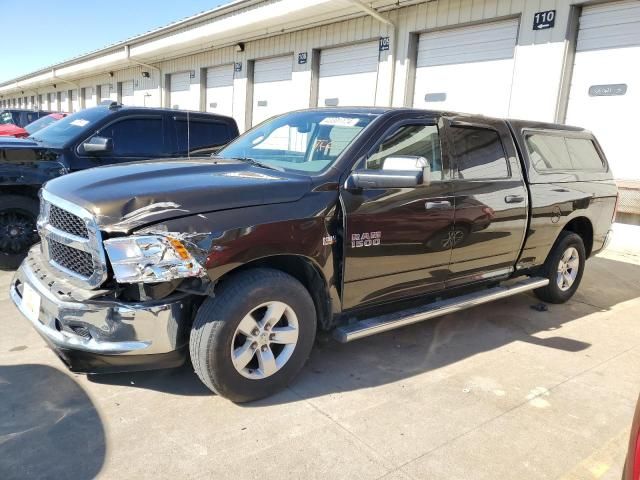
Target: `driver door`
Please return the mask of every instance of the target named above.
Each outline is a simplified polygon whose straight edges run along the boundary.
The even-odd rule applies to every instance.
[[[70,167],[73,171],[103,165],[158,158],[165,158],[169,156],[169,139],[165,132],[163,115],[154,114],[152,115],[138,115],[119,118],[101,128],[92,136],[87,139],[77,147],[78,156]],[[100,152],[89,152],[84,149],[84,143],[90,141],[96,137],[101,137],[110,140],[110,148]]]
[[[360,172],[385,170],[388,165],[391,171],[403,158],[418,158],[429,163],[430,177],[428,184],[397,188],[349,188],[349,181],[341,193],[345,217],[345,248],[343,308],[347,309],[365,304],[403,299],[442,289],[447,278],[451,252],[450,237],[454,220],[453,196],[448,157],[442,153],[438,124],[430,120],[417,119],[396,124],[387,130],[356,170]]]

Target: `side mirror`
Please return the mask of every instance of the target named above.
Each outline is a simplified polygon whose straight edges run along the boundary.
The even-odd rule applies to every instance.
[[[107,153],[112,151],[112,139],[104,137],[99,136],[95,136],[83,143],[83,148],[86,153]]]
[[[347,189],[364,189],[387,188],[409,188],[419,186],[422,182],[422,171],[396,171],[374,170],[357,170],[351,174],[347,181]]]
[[[389,171],[418,171],[422,172],[422,184],[429,185],[431,180],[431,169],[429,161],[425,157],[419,156],[397,155],[399,156],[391,156],[384,159],[382,165],[382,170]]]

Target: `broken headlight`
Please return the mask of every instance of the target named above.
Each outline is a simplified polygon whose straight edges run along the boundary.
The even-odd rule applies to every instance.
[[[200,276],[204,275],[204,269],[193,257],[180,240],[169,236],[145,235],[143,236],[134,236],[105,240],[104,244],[116,278],[119,283],[152,283],[169,281],[175,279]]]

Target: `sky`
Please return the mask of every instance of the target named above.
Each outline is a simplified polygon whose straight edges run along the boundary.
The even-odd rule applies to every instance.
[[[110,0],[106,2],[94,2],[83,0],[0,0],[0,11],[2,15],[0,58],[0,82],[10,79],[106,46],[195,14],[229,2],[231,0]]]

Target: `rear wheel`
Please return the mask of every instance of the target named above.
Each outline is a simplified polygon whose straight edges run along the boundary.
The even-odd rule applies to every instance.
[[[30,247],[38,241],[36,222],[39,210],[39,202],[32,198],[13,195],[0,196],[0,269],[5,270],[16,269],[25,257]]]
[[[549,279],[549,284],[544,287],[534,290],[537,297],[544,301],[551,303],[564,303],[573,296],[579,285],[584,271],[586,256],[583,240],[580,236],[572,232],[565,231],[561,233],[542,270],[542,276]]]
[[[286,386],[300,370],[309,356],[314,341],[316,328],[316,313],[312,299],[305,287],[297,280],[284,272],[268,269],[251,269],[234,275],[221,284],[214,297],[205,300],[198,311],[192,329],[190,340],[190,355],[196,374],[211,390],[235,402],[245,402],[268,396]]]

